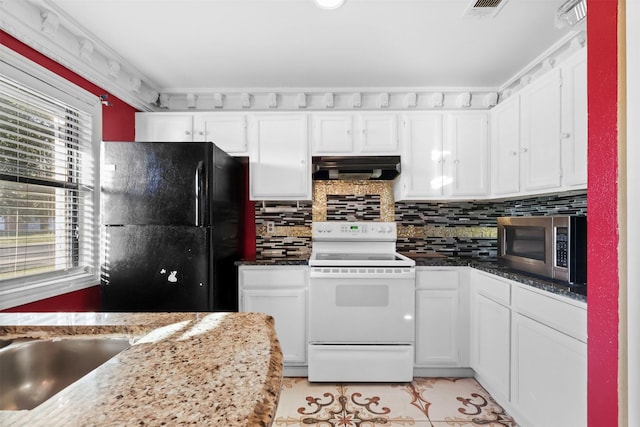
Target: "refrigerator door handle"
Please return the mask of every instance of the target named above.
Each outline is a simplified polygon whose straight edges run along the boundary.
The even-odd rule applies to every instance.
[[[201,213],[202,205],[202,176],[204,165],[204,161],[199,161],[196,168],[195,173],[195,226],[202,226],[202,217]]]

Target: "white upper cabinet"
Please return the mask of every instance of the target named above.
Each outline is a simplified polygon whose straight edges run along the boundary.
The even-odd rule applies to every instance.
[[[136,131],[135,140],[147,142],[186,142],[211,141],[224,151],[232,155],[247,155],[247,115],[243,114],[218,112],[214,113],[171,113],[159,112],[157,113],[136,113]]]
[[[210,141],[214,143],[223,150],[232,155],[237,155],[246,154],[248,150],[247,125],[247,114],[223,113],[212,113],[210,114],[194,114],[194,141]]]
[[[561,126],[562,130],[561,137],[562,186],[586,188],[587,180],[587,64],[586,49],[583,49],[562,64],[562,105]]]
[[[443,150],[443,157],[451,155],[451,161],[445,163],[445,171],[442,184],[444,192],[456,196],[479,196],[488,195],[489,189],[488,113],[484,112],[458,112],[445,114],[445,136]]]
[[[312,114],[313,138],[313,154],[350,154],[354,152],[354,116],[351,114],[333,114],[328,113],[324,114]]]
[[[507,99],[491,110],[491,127],[492,193],[496,195],[513,194],[520,191],[520,99],[517,95]]]
[[[372,112],[359,114],[339,113],[320,113],[312,114],[312,139],[313,155],[392,155],[399,154],[398,123],[397,114]]]
[[[360,124],[358,131],[358,135],[361,141],[361,152],[368,154],[399,154],[398,131],[398,119],[396,114],[388,113],[371,113],[357,116]]]
[[[193,141],[193,114],[179,113],[135,113],[135,141],[144,142],[189,142]]]
[[[403,133],[403,150],[401,158],[401,172],[400,177],[396,184],[396,190],[399,185],[401,190],[396,192],[396,199],[429,198],[442,196],[442,189],[440,184],[443,171],[442,144],[443,140],[443,126],[441,113],[418,113],[403,115],[402,121]]]
[[[311,170],[309,150],[307,114],[288,114],[266,113],[254,115],[251,125],[249,156],[250,164],[250,200],[311,200]]]
[[[561,183],[560,178],[561,173],[560,162],[560,136],[561,98],[560,69],[554,69],[549,72],[523,90],[520,95],[521,109],[521,160],[521,185],[524,192],[546,189],[559,188]]]
[[[403,136],[402,171],[395,187],[396,199],[431,199],[456,198],[485,195],[489,192],[488,131],[488,114],[484,112],[427,112],[402,115]]]

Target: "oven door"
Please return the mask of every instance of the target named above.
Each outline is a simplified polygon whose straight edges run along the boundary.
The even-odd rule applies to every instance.
[[[310,269],[309,290],[309,340],[311,344],[402,344],[414,342],[414,312],[415,268],[367,267],[319,267]]]

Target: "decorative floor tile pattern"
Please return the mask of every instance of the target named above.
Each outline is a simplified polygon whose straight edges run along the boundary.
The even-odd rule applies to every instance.
[[[492,427],[517,427],[516,423],[473,378],[415,378],[411,383],[387,384],[354,383],[342,384],[320,383],[309,383],[306,378],[284,378],[283,385],[275,420],[273,426],[297,427],[301,426],[332,427],[422,426],[427,427],[455,426],[460,427],[485,426]]]

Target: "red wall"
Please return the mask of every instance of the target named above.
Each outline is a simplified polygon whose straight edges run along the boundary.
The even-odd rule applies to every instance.
[[[618,252],[619,237],[618,230],[618,64],[617,48],[618,0],[587,0],[588,14],[588,121],[589,149],[588,158],[589,172],[587,201],[589,214],[588,223],[588,281],[589,285],[588,314],[588,427],[618,426],[618,356],[619,352],[618,331],[619,313],[618,309],[619,285]]]
[[[64,78],[69,81],[98,96],[106,94],[111,106],[103,106],[102,111],[103,130],[102,135],[103,140],[116,141],[133,141],[135,132],[135,114],[137,110],[101,88],[95,85],[63,66],[29,47],[8,34],[0,30],[0,39],[4,45]],[[94,311],[99,310],[99,287],[96,286],[82,290],[73,292],[13,308],[5,311],[31,311],[36,312],[59,311]]]

